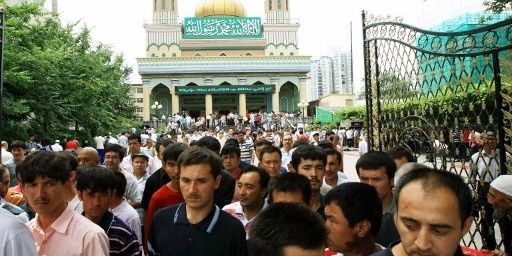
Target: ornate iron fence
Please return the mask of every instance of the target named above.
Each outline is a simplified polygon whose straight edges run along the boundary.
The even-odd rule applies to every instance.
[[[463,241],[464,245],[479,248],[483,247],[492,249],[497,246],[495,240],[501,240],[498,231],[495,239],[494,224],[492,220],[492,207],[485,201],[489,183],[497,176],[512,171],[510,157],[512,147],[512,19],[468,31],[438,32],[424,30],[396,21],[387,21],[363,14],[363,25],[366,95],[370,146],[372,150],[385,150],[400,145],[412,151],[419,161],[439,170],[454,172],[465,178],[475,194],[474,225],[469,234]]]

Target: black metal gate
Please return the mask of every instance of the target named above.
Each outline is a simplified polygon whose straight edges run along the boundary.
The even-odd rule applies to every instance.
[[[492,248],[497,246],[494,240],[494,226],[492,222],[492,209],[485,200],[489,182],[501,174],[512,173],[511,155],[512,147],[512,18],[495,24],[466,31],[450,32],[440,32],[428,31],[394,21],[385,21],[379,18],[370,17],[363,13],[363,27],[365,70],[365,87],[370,146],[372,150],[384,150],[400,145],[414,153],[420,163],[424,163],[438,170],[454,172],[465,178],[475,193],[475,223],[468,236],[464,238],[463,245],[479,248]],[[498,231],[496,237],[499,246],[500,236]]]

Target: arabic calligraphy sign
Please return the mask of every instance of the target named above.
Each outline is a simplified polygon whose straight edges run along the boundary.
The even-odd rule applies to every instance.
[[[237,86],[230,85],[226,86],[175,86],[176,94],[182,95],[201,94],[266,94],[274,92],[274,85],[257,85]]]
[[[263,38],[263,31],[261,19],[257,17],[209,17],[205,18],[184,18],[183,37],[186,39],[214,39],[237,38]]]

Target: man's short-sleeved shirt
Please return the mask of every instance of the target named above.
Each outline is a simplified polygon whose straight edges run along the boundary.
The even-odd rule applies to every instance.
[[[107,235],[109,239],[110,256],[116,256],[114,255],[125,256],[138,256],[142,255],[142,249],[139,243],[139,241],[134,231],[124,222],[108,210],[102,217],[98,225],[104,230]]]
[[[247,255],[245,232],[241,222],[216,206],[214,206],[211,212],[200,222],[194,225],[188,222],[185,203],[180,204],[158,210],[153,218],[152,233],[149,248],[154,252],[160,255],[172,256],[173,255],[202,255],[217,256],[232,255],[243,256]]]
[[[31,220],[28,224],[34,238],[38,255],[94,255],[96,256],[109,255],[109,241],[105,232],[97,225],[86,218],[74,212],[68,206],[59,217],[48,227],[44,231],[39,225],[38,216]]]
[[[240,148],[240,157],[241,161],[248,162],[246,163],[251,163],[252,155],[251,156],[253,149],[254,151],[254,144],[249,140],[245,140],[244,142],[239,144]]]

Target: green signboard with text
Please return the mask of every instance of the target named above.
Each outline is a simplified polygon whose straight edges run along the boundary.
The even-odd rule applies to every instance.
[[[182,95],[205,94],[268,94],[274,92],[274,85],[248,85],[244,86],[228,85],[220,85],[218,86],[176,86],[176,94]]]
[[[205,18],[185,18],[183,29],[183,39],[230,39],[253,38],[263,38],[263,30],[261,18],[255,17],[209,17]]]

